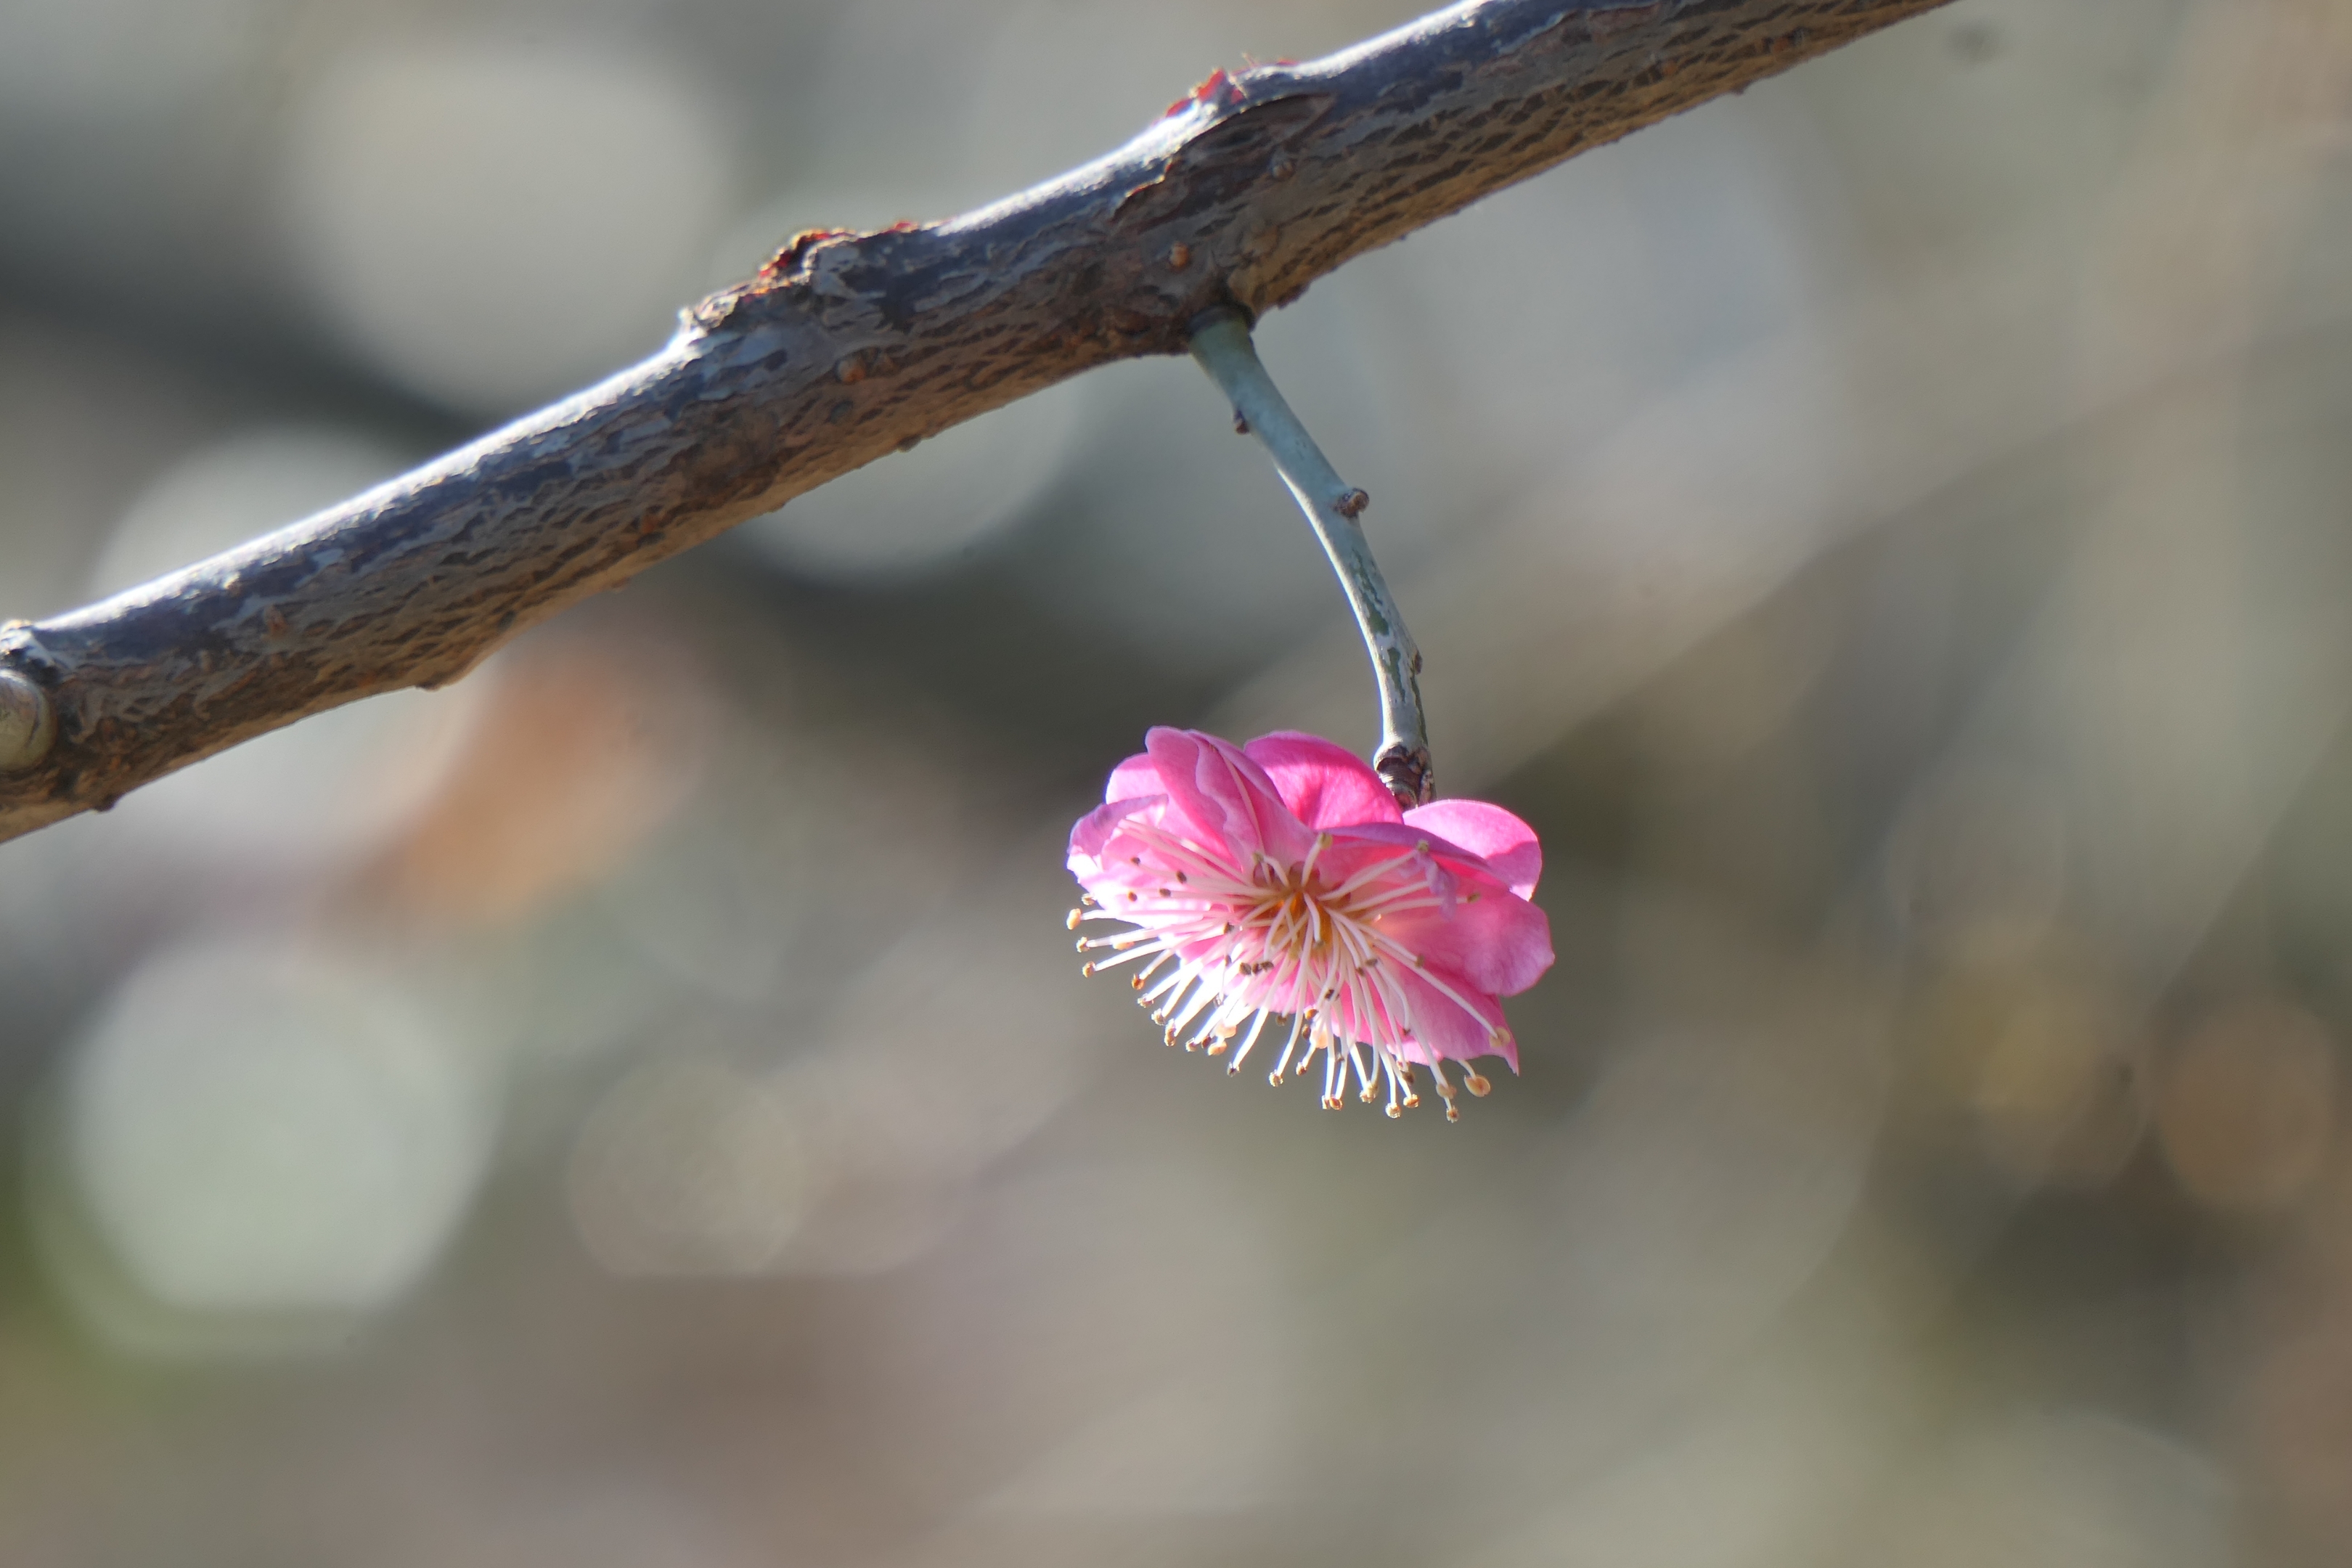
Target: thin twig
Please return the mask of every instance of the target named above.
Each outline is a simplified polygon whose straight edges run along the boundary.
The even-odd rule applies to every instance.
[[[1563,159],[1944,2],[1940,0],[1472,0],[1320,62],[1217,73],[1123,149],[1048,184],[950,222],[858,235],[816,230],[797,237],[757,278],[702,302],[667,349],[644,363],[341,507],[100,604],[40,622],[0,626],[0,667],[36,683],[47,745],[0,768],[0,839],[110,803],[131,789],[238,742],[361,696],[456,679],[518,630],[845,472],[1101,363],[1184,349],[1189,322],[1220,304],[1260,314],[1344,262]]]
[[[1383,731],[1373,765],[1402,806],[1426,805],[1434,795],[1433,770],[1418,681],[1423,660],[1379,569],[1359,519],[1370,498],[1344,483],[1284,398],[1255,352],[1247,320],[1229,306],[1206,312],[1193,326],[1191,353],[1233,404],[1237,427],[1257,437],[1321,542],[1356,617],[1375,672]]]

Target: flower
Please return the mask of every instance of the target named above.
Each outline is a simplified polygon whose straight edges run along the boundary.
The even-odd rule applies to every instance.
[[[1515,815],[1482,801],[1446,800],[1402,812],[1380,777],[1353,753],[1314,735],[1278,731],[1239,746],[1195,731],[1151,729],[1145,750],[1112,773],[1103,804],[1074,826],[1067,862],[1087,893],[1068,925],[1115,921],[1130,929],[1079,937],[1088,975],[1133,962],[1132,984],[1171,1045],[1234,1055],[1227,1070],[1237,1072],[1273,1016],[1292,1019],[1268,1081],[1279,1085],[1305,1038],[1301,1072],[1323,1051],[1323,1105],[1341,1105],[1351,1068],[1368,1103],[1384,1079],[1391,1118],[1419,1103],[1414,1068],[1429,1067],[1452,1121],[1459,1116],[1444,1064],[1494,1053],[1517,1071],[1517,1046],[1496,998],[1529,988],[1553,962],[1547,917],[1528,901],[1541,868],[1536,834]],[[1489,1081],[1466,1069],[1466,1087],[1483,1096]]]

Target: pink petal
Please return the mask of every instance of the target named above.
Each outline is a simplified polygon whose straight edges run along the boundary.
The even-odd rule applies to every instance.
[[[1215,736],[1195,731],[1195,735],[1225,767],[1223,774],[1205,768],[1201,777],[1205,790],[1230,791],[1234,809],[1244,813],[1270,856],[1281,861],[1296,861],[1310,849],[1315,837],[1285,804],[1271,777],[1244,749]]]
[[[1109,778],[1105,795],[1105,802],[1115,802],[1140,795],[1165,794],[1165,789],[1157,765],[1147,752],[1129,757],[1115,769]]]
[[[1403,818],[1387,786],[1366,762],[1328,740],[1302,732],[1280,731],[1248,742],[1243,750],[1265,772],[1283,804],[1308,827],[1317,829],[1370,822],[1396,823]]]
[[[1230,852],[1234,851],[1224,804],[1204,796],[1196,782],[1203,748],[1192,731],[1157,726],[1147,732],[1148,762],[1153,769],[1173,820],[1166,825],[1173,830],[1199,839],[1203,846]],[[1240,858],[1245,862],[1253,843],[1239,845]],[[1117,782],[1131,764],[1124,764],[1112,775]]]
[[[1413,827],[1426,829],[1483,858],[1509,887],[1523,899],[1532,895],[1541,872],[1541,852],[1535,832],[1522,819],[1497,805],[1469,799],[1446,799],[1403,813],[1402,821]]]
[[[1099,862],[1104,847],[1127,818],[1159,803],[1164,797],[1156,794],[1115,798],[1094,809],[1074,826],[1069,845],[1069,865],[1075,874],[1085,875],[1078,863],[1081,858]]]
[[[1462,977],[1479,991],[1496,996],[1515,994],[1532,986],[1554,962],[1548,918],[1540,909],[1515,896],[1492,890],[1474,899],[1466,892],[1450,910],[1428,909],[1389,913],[1380,921],[1379,931],[1432,966]]]
[[[1254,850],[1286,863],[1300,860],[1312,846],[1313,835],[1284,806],[1270,780],[1238,747],[1201,732],[1161,727],[1148,731],[1147,747],[1171,803],[1213,843],[1223,846],[1238,865],[1245,865]]]
[[[1427,829],[1406,822],[1392,823],[1369,823],[1328,830],[1339,844],[1355,846],[1374,845],[1409,853],[1423,847],[1454,870],[1470,872],[1491,882],[1498,890],[1508,888],[1482,857]]]

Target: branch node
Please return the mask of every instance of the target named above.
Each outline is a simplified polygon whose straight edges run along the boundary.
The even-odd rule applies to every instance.
[[[0,772],[20,771],[36,765],[47,755],[56,736],[55,709],[45,689],[16,669],[0,669]]]
[[[1428,747],[1407,748],[1399,742],[1384,748],[1376,761],[1375,769],[1400,806],[1408,810],[1430,803],[1434,797],[1433,764]]]

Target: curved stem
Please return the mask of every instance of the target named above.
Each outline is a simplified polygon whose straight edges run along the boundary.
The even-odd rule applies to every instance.
[[[1381,742],[1373,764],[1401,805],[1409,808],[1433,798],[1433,773],[1418,683],[1422,658],[1394,604],[1358,520],[1369,499],[1363,491],[1345,485],[1291,409],[1255,353],[1248,319],[1231,307],[1205,311],[1192,323],[1190,352],[1233,404],[1238,427],[1257,436],[1324,547],[1360,628],[1378,683],[1382,721]]]

